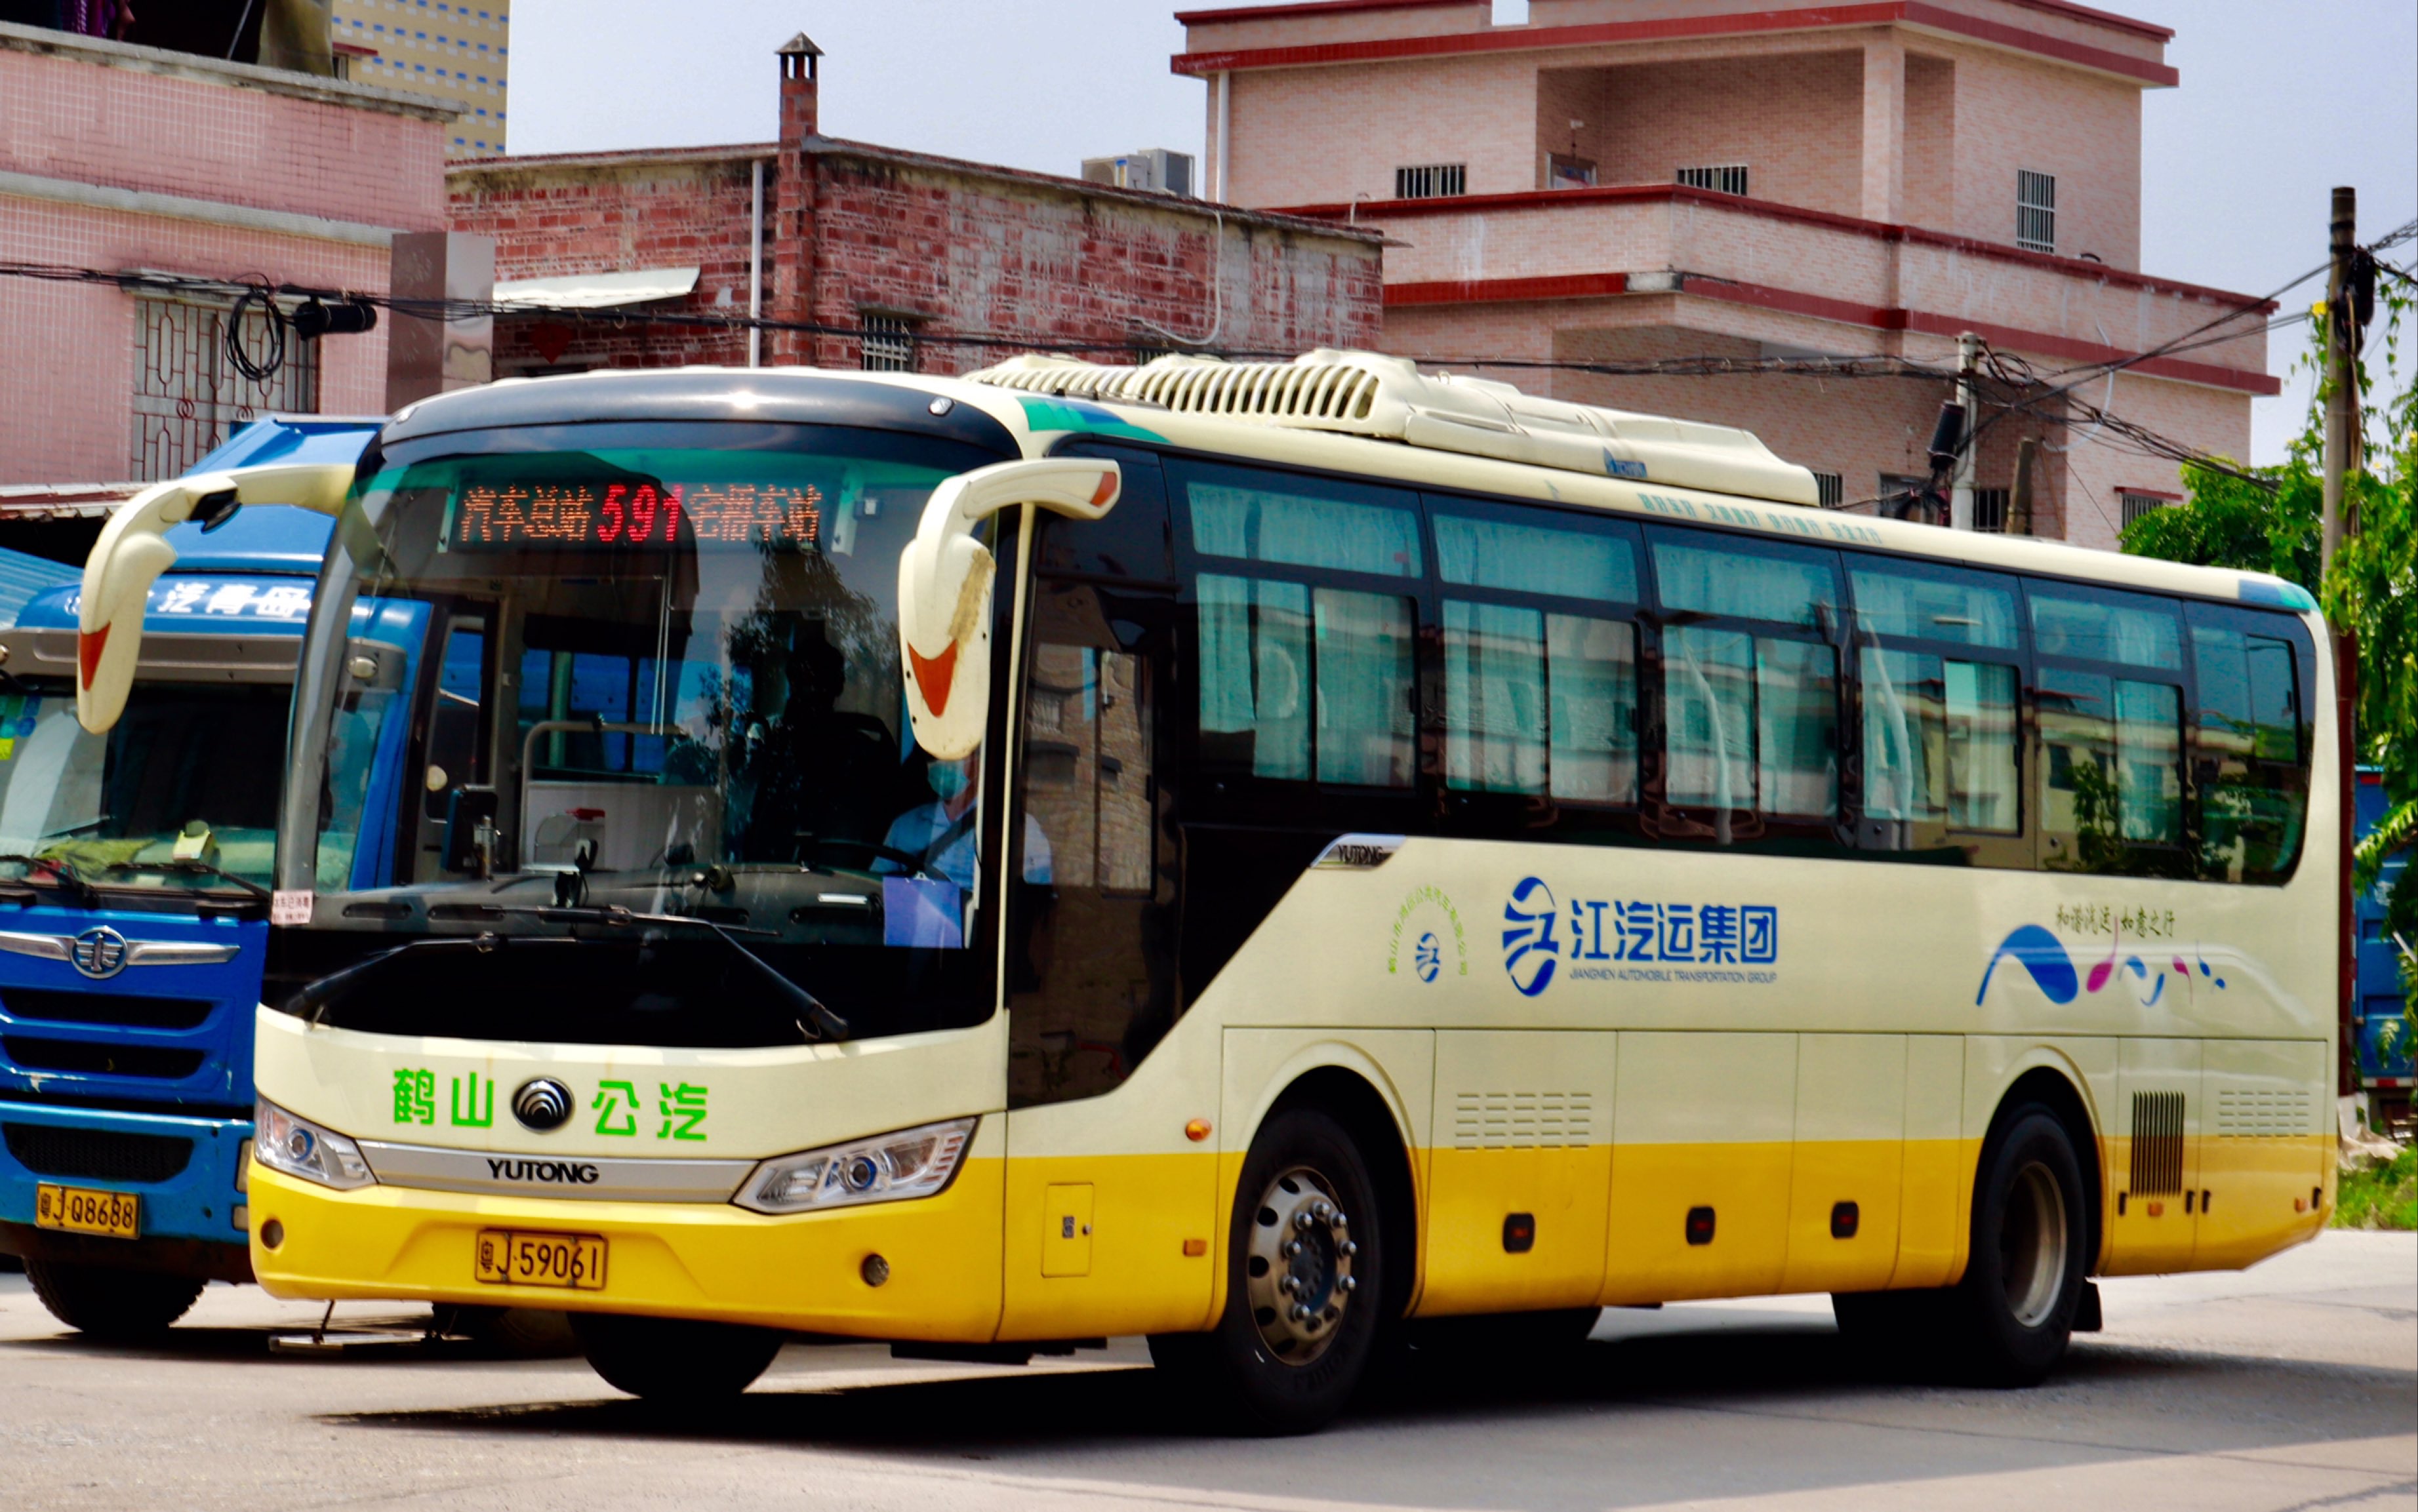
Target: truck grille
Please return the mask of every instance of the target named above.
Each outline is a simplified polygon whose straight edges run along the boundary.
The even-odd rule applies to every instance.
[[[215,1004],[208,1000],[21,987],[0,988],[0,1007],[16,1019],[166,1030],[189,1030],[200,1027],[208,1017]]]
[[[182,1080],[201,1066],[207,1052],[202,1050],[60,1040],[13,1034],[0,1037],[0,1045],[10,1061],[22,1070],[67,1072]]]
[[[176,1137],[9,1123],[3,1125],[8,1151],[23,1167],[38,1175],[144,1183],[162,1182],[180,1174],[191,1161],[192,1140]]]

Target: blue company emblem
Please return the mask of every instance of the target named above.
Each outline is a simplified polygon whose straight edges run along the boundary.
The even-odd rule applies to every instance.
[[[1559,908],[1549,886],[1532,875],[1516,885],[1505,908],[1503,938],[1506,970],[1520,992],[1532,998],[1540,994],[1551,985],[1561,955],[1561,944],[1554,932]]]
[[[1416,943],[1414,957],[1416,974],[1423,983],[1433,983],[1441,972],[1441,942],[1432,931],[1423,933]]]
[[[90,929],[75,937],[70,944],[69,955],[71,963],[80,973],[94,979],[107,979],[119,973],[127,965],[128,940],[115,929],[103,926]]]

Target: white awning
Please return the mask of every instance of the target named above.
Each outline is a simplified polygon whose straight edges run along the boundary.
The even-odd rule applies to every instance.
[[[605,309],[681,298],[693,292],[699,279],[700,267],[691,267],[620,272],[584,274],[497,282],[493,298],[497,305],[543,308]]]

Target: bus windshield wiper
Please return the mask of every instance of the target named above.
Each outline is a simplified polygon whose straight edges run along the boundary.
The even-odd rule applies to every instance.
[[[762,959],[736,938],[740,933],[777,939],[777,931],[718,923],[690,915],[638,912],[620,906],[497,906],[497,913],[527,915],[546,923],[627,927],[631,925],[681,926],[707,931],[742,957],[771,990],[787,1000],[799,1015],[798,1023],[810,1042],[845,1040],[852,1033],[849,1021]]]
[[[146,875],[208,877],[233,883],[264,903],[271,899],[271,891],[252,880],[194,859],[187,858],[161,862],[120,862],[108,863],[102,870],[106,873],[125,872]]]
[[[97,890],[73,865],[63,859],[18,853],[0,853],[0,863],[17,863],[31,872],[38,869],[47,874],[82,907],[91,910],[101,905]]]

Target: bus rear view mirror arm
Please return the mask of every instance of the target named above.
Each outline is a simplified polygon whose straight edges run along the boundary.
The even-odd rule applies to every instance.
[[[1067,458],[1002,463],[953,477],[935,490],[925,510],[915,537],[901,553],[898,605],[910,717],[917,742],[935,758],[951,761],[970,755],[980,742],[987,712],[991,606],[996,558],[973,534],[983,519],[1025,503],[1080,519],[1098,520],[1115,505],[1122,488],[1121,467],[1111,460]]]
[[[78,612],[77,715],[80,725],[95,734],[110,729],[122,712],[134,678],[149,592],[159,576],[176,561],[176,552],[162,538],[170,527],[197,519],[207,530],[223,524],[244,504],[285,503],[332,516],[339,512],[355,475],[351,465],[284,464],[203,474],[163,481],[139,493],[109,519],[86,562]]]

